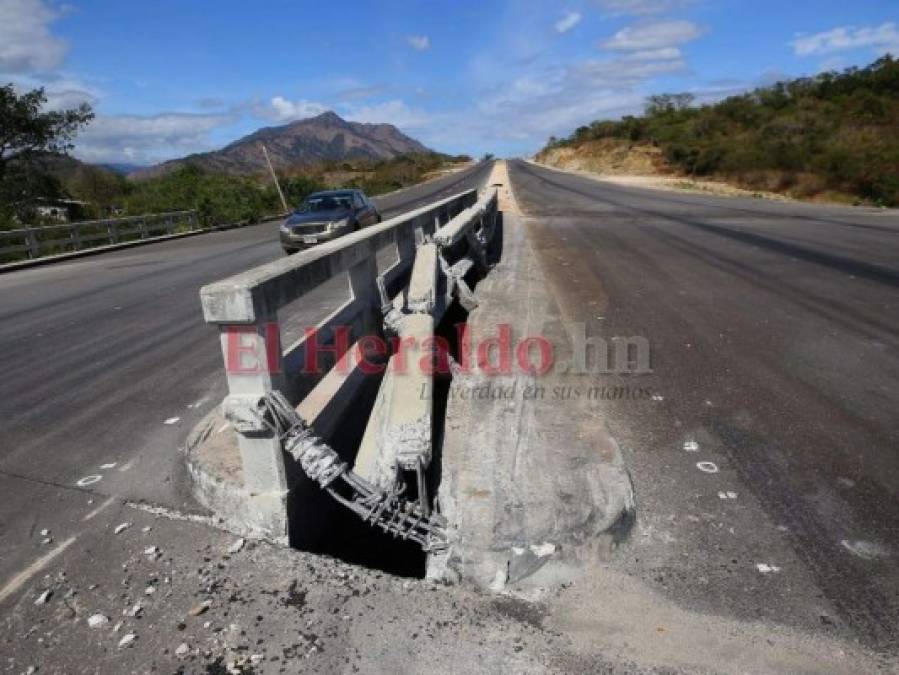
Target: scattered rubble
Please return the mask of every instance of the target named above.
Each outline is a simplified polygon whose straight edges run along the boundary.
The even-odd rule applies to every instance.
[[[96,629],[104,626],[109,623],[109,617],[99,613],[93,615],[88,618],[88,626],[93,629]]]
[[[137,637],[136,633],[126,633],[121,639],[118,644],[118,648],[124,648],[129,647],[136,641]]]
[[[236,554],[242,550],[245,544],[245,538],[240,538],[230,545],[228,549],[228,553],[232,554]]]
[[[118,535],[126,530],[131,527],[131,523],[125,522],[118,525],[114,530],[114,534]]]

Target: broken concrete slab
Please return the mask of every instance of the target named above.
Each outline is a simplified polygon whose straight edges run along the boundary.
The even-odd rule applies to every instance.
[[[616,542],[627,535],[634,518],[635,502],[632,484],[618,447],[594,405],[583,397],[565,399],[564,393],[584,386],[577,376],[551,372],[541,375],[526,372],[514,363],[509,372],[495,373],[469,358],[470,372],[455,375],[450,389],[442,454],[442,481],[439,494],[440,505],[453,530],[451,548],[447,556],[431,556],[428,575],[442,579],[465,578],[486,589],[501,590],[509,583],[519,582],[543,567],[542,577],[560,584],[571,579],[582,566],[603,557]],[[534,335],[550,341],[557,359],[570,357],[571,343],[523,227],[513,208],[504,213],[502,260],[476,289],[480,306],[467,317],[471,345],[490,339],[497,340],[500,325],[508,328],[516,341]],[[500,194],[508,208],[512,195]]]

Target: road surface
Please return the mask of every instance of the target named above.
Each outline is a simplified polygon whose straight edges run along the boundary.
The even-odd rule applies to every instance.
[[[0,479],[0,580],[10,578],[46,550],[39,531],[70,532],[73,525],[67,517],[74,499],[83,506],[82,490],[95,493],[98,505],[107,497],[146,501],[177,509],[194,510],[178,449],[193,425],[222,400],[226,390],[216,328],[204,324],[199,296],[201,286],[283,256],[278,239],[277,222],[149,245],[0,275]],[[490,161],[376,200],[386,218],[479,185],[490,174]],[[310,318],[319,317],[349,292],[345,281],[338,279],[318,289],[309,302]]]
[[[510,163],[511,183],[566,321],[587,323],[589,336],[645,336],[651,347],[651,375],[585,375],[592,384],[629,386],[649,392],[635,400],[608,401],[604,408],[610,430],[621,445],[636,486],[639,520],[629,543],[617,552],[616,563],[684,606],[709,613],[789,625],[852,640],[895,655],[899,637],[899,271],[899,218],[897,212],[702,196],[622,187],[517,161]]]

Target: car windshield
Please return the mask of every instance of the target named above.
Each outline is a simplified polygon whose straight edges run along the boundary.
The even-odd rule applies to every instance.
[[[326,195],[314,195],[306,198],[302,203],[297,210],[298,213],[330,211],[340,209],[350,209],[352,201],[352,196],[349,192],[340,194]]]

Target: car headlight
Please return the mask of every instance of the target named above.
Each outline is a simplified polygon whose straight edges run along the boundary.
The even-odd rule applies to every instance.
[[[280,225],[280,231],[283,233],[289,233],[290,229],[286,222],[282,222]]]
[[[328,226],[328,230],[330,231],[338,229],[345,227],[348,223],[348,217],[343,219],[329,222]]]

